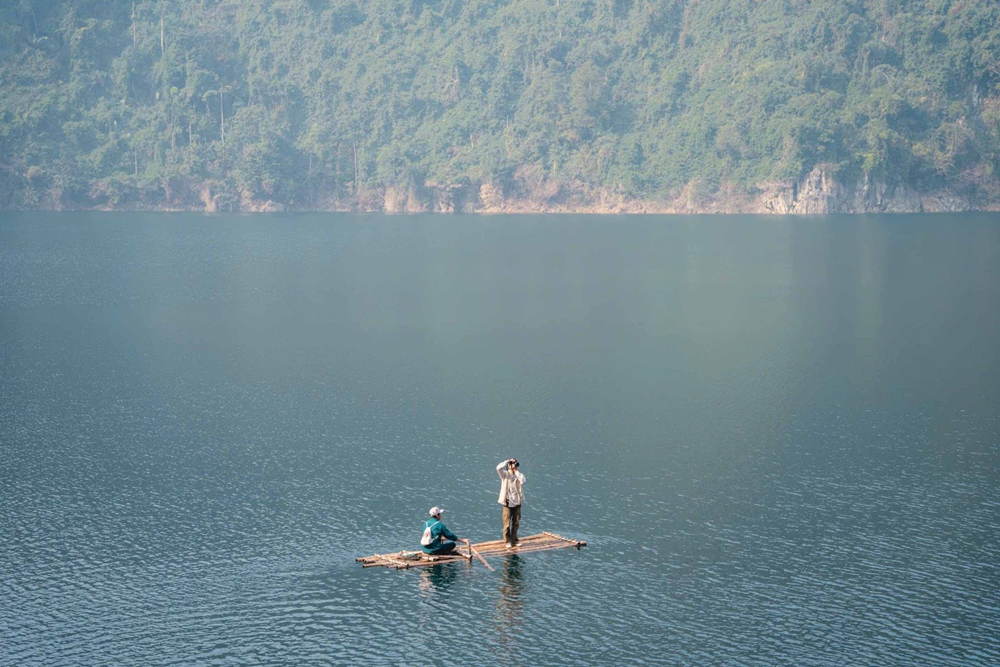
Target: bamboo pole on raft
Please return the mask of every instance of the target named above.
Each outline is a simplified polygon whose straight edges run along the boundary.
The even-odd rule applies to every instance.
[[[469,546],[470,554],[474,554],[482,563],[489,571],[494,571],[494,569],[472,546],[470,541]]]

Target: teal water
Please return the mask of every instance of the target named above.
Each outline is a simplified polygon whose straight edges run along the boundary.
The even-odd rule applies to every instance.
[[[498,664],[1000,665],[1000,218],[996,215],[796,218],[707,217],[18,214],[0,214],[0,665]],[[421,571],[361,570],[354,557],[417,545],[427,507],[441,505],[452,530],[479,540],[499,538],[497,461],[517,456],[527,477],[522,534],[546,530],[587,539],[589,547],[498,559],[495,572],[459,564]]]

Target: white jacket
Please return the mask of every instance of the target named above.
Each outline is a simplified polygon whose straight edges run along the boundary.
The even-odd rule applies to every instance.
[[[501,488],[498,500],[498,504],[506,505],[506,501],[509,484],[516,484],[515,488],[520,499],[522,505],[524,501],[523,485],[525,481],[525,476],[519,471],[512,473],[508,470],[508,461],[506,460],[497,465],[497,471],[502,481]]]

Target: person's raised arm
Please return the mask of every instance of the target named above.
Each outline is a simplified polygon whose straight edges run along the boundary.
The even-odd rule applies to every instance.
[[[509,459],[502,461],[497,465],[496,469],[500,478],[505,479],[506,468],[509,464]]]

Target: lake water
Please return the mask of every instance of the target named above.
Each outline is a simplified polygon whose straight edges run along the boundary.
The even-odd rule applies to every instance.
[[[501,664],[998,665],[1000,656],[1000,215],[796,218],[704,217],[37,214],[0,214],[0,665]],[[496,572],[460,563],[422,571],[362,570],[355,557],[417,546],[428,507],[442,505],[448,527],[477,541],[500,538],[498,461],[517,456],[527,479],[521,534],[547,530],[588,540],[588,547],[495,559]]]

